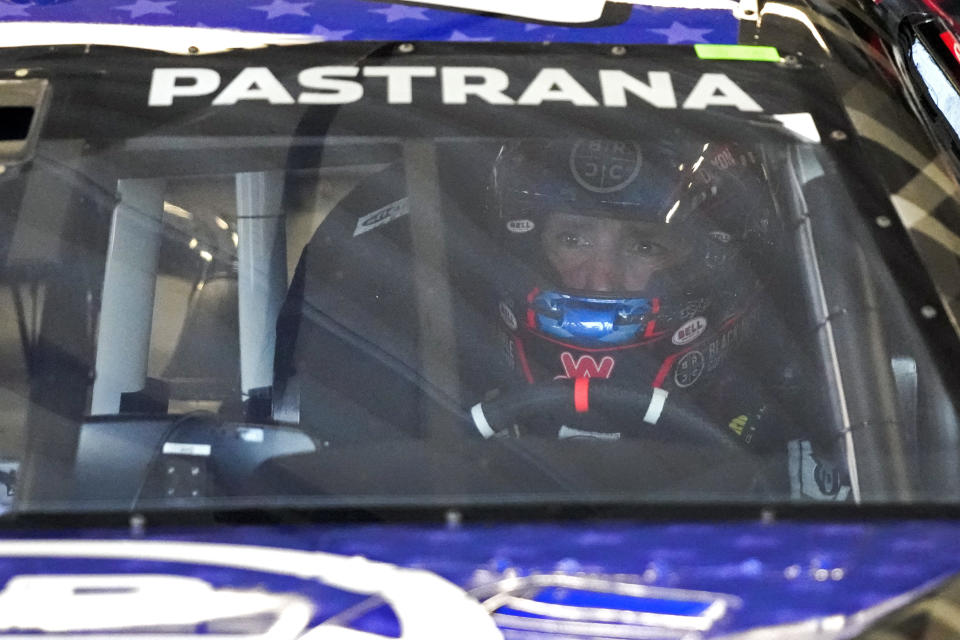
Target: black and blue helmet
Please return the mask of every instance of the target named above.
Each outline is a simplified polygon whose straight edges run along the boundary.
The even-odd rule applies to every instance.
[[[764,267],[780,236],[759,150],[712,142],[684,143],[626,140],[522,140],[503,145],[494,164],[489,189],[491,217],[513,264],[523,264],[514,281],[504,285],[498,311],[511,365],[531,383],[556,377],[609,377],[628,382],[673,388],[693,386],[720,367],[741,340],[765,280]],[[620,242],[617,234],[642,232],[670,238],[662,264],[637,278],[614,278],[600,286],[587,277],[572,277],[552,253],[557,220],[590,228],[602,226],[609,242]],[[577,245],[579,238],[562,235],[559,246]]]

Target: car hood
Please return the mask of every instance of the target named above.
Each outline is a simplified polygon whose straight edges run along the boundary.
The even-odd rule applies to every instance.
[[[907,601],[960,569],[960,555],[955,546],[960,524],[947,521],[890,521],[875,523],[763,522],[642,524],[619,521],[594,522],[465,524],[452,519],[446,524],[367,524],[142,528],[56,531],[31,530],[25,535],[6,534],[0,542],[0,604],[0,630],[40,630],[50,633],[124,631],[133,637],[162,627],[179,636],[230,628],[234,633],[298,637],[314,628],[320,635],[354,629],[392,637],[715,637],[783,625],[808,637],[846,635]]]

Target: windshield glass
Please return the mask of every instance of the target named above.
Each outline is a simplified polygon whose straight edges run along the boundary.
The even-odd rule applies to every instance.
[[[303,68],[302,58],[276,52],[214,56],[193,67],[159,56],[112,67],[98,88],[117,99],[111,112],[76,70],[50,73],[53,95],[32,156],[2,174],[5,306],[0,465],[21,509],[124,509],[212,505],[417,505],[443,503],[873,501],[954,500],[958,463],[952,386],[935,346],[957,340],[879,182],[864,167],[851,130],[813,69],[668,57],[649,47],[619,60],[576,46],[543,60],[529,50],[428,52],[356,65],[356,45],[324,50],[329,66]]]

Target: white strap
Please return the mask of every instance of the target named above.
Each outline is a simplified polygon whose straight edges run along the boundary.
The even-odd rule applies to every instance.
[[[470,411],[473,422],[484,439],[488,439],[494,436],[495,432],[488,422],[482,408],[482,403],[478,403],[472,407]]]
[[[655,425],[660,418],[667,398],[670,393],[660,388],[653,388],[652,396],[646,412],[643,418],[644,422]]]

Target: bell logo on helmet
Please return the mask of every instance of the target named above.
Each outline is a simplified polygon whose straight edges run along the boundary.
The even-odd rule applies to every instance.
[[[507,229],[512,233],[526,233],[533,230],[536,226],[532,220],[524,219],[518,219],[516,220],[511,220],[507,222]]]
[[[575,360],[573,355],[569,352],[563,352],[560,358],[565,374],[557,377],[559,379],[582,378],[609,378],[613,371],[615,364],[615,360],[610,356],[604,356],[599,363],[590,355],[583,355]]]
[[[693,341],[703,334],[707,327],[707,321],[705,317],[700,316],[692,319],[686,322],[673,334],[672,341],[676,346],[685,345]]]

